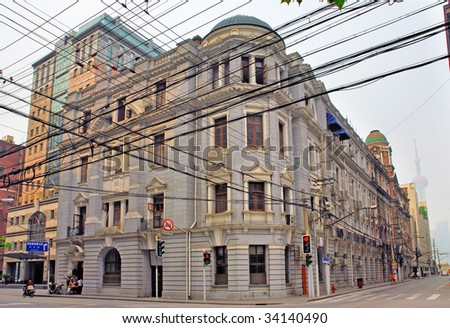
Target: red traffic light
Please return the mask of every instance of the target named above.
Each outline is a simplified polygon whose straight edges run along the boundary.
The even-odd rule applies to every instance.
[[[304,235],[302,236],[303,252],[304,254],[308,254],[311,253],[311,244],[310,239],[311,241],[311,236],[309,235]]]
[[[210,256],[211,256],[209,252],[204,252],[203,255],[203,261],[205,266],[209,265],[211,263],[211,259]]]

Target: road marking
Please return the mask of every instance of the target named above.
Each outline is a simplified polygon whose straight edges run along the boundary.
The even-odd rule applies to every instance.
[[[27,305],[34,305],[31,303],[7,303],[3,304],[0,304],[0,306],[4,307],[9,306]]]
[[[359,297],[357,297],[353,299],[349,300],[351,301],[355,301],[363,299],[367,297],[375,295],[376,294],[370,293],[372,294],[366,294]]]
[[[392,297],[385,299],[388,300],[392,300],[400,297],[407,294],[401,293],[399,293],[401,294],[398,294]]]
[[[427,298],[427,300],[436,300],[439,296],[440,298],[440,294],[433,294],[433,295]]]
[[[383,294],[376,296],[368,299],[368,301],[370,301],[383,297],[391,295],[389,294]]]
[[[353,295],[349,296],[343,296],[339,298],[335,298],[334,300],[330,301],[330,303],[334,303],[338,302],[342,300],[348,300],[352,298],[359,297],[359,295]]]
[[[410,300],[411,300],[415,299],[423,294],[415,294],[412,296],[405,299]]]
[[[447,286],[447,283],[442,284],[444,285],[439,286],[436,290],[440,290],[442,288]]]

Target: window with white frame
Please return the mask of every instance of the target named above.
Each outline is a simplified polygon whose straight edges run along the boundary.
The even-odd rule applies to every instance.
[[[264,145],[263,136],[263,115],[261,114],[256,114],[248,117],[247,118],[247,146],[252,147],[261,147]]]

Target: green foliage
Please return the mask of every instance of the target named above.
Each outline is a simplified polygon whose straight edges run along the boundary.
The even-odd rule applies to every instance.
[[[419,212],[424,218],[424,219],[428,220],[428,218],[427,207],[425,206],[420,206],[419,208]]]
[[[339,9],[343,9],[342,8],[344,4],[345,0],[326,0],[328,1],[328,3],[332,4],[334,3]],[[281,0],[281,3],[285,3],[289,5],[292,2],[296,2],[300,5],[302,2],[302,0]]]

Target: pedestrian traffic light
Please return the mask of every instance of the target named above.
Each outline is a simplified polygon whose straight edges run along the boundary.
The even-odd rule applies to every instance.
[[[303,246],[303,253],[306,254],[310,254],[311,252],[311,236],[309,235],[304,235],[302,236]]]
[[[203,251],[203,261],[205,266],[209,265],[211,261],[211,258],[210,253],[205,251],[204,253]]]
[[[306,266],[309,267],[312,263],[312,255],[307,254],[306,257]]]
[[[165,241],[161,240],[158,240],[157,243],[157,256],[161,258],[165,252],[164,250],[165,246]]]

